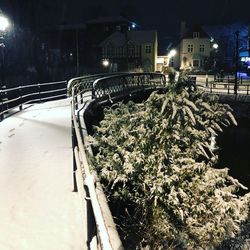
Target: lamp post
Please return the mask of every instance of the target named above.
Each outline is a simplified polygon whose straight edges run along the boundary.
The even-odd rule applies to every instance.
[[[6,30],[7,29],[9,25],[9,21],[8,21],[7,17],[5,17],[0,8],[0,39],[1,57],[1,78],[0,91],[4,85],[5,80],[4,73],[4,50],[5,46],[4,41],[4,37]]]
[[[234,94],[237,95],[238,80],[238,76],[239,60],[239,31],[236,31],[235,33],[236,37],[236,41],[235,56],[235,77],[234,90]]]
[[[170,51],[168,55],[169,60],[168,64],[170,67],[170,60],[176,55],[177,51],[174,49],[170,50]],[[173,65],[172,64],[172,66],[173,66]]]

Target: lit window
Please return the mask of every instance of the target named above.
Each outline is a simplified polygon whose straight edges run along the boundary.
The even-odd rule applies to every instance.
[[[199,32],[193,32],[193,38],[199,38]]]
[[[191,44],[192,45],[188,45],[188,52],[193,52],[193,45]]]
[[[145,48],[145,52],[147,53],[151,53],[151,45],[146,45]]]
[[[200,49],[199,47],[200,52],[204,52],[205,50],[205,45],[200,45]]]

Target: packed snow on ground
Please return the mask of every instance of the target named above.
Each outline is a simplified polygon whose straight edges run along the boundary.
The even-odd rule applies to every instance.
[[[78,193],[73,193],[72,176],[72,157],[70,119],[70,99],[56,101],[35,105],[16,114],[0,122],[0,249],[5,250],[13,249],[16,250],[56,250],[85,249],[84,242],[84,237],[83,218]]]

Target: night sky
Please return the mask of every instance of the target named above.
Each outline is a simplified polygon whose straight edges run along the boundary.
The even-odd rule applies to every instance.
[[[208,25],[213,24],[223,24],[235,22],[250,22],[250,0],[208,0],[204,1],[200,0],[159,0],[155,1],[143,0],[93,0],[89,1],[83,0],[0,0],[0,8],[12,18],[14,22],[22,25],[33,26],[39,29],[48,26],[59,24],[72,24],[84,22],[89,19],[109,15],[116,15],[123,14],[140,25],[142,29],[156,29],[160,32],[169,35],[175,34],[179,31],[180,21],[185,20],[189,25],[196,24]]]

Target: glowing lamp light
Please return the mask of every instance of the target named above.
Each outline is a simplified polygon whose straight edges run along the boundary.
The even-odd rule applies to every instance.
[[[108,59],[104,59],[102,62],[102,64],[104,67],[108,67],[110,63]]]
[[[217,43],[214,43],[212,47],[215,49],[219,49],[217,48],[219,47]]]
[[[7,18],[0,14],[0,31],[4,31],[8,28],[9,24],[9,22]]]
[[[135,23],[132,23],[132,27],[133,29],[137,26],[136,25]]]
[[[170,58],[174,57],[176,55],[177,51],[174,49],[173,49],[169,52],[168,57]]]

